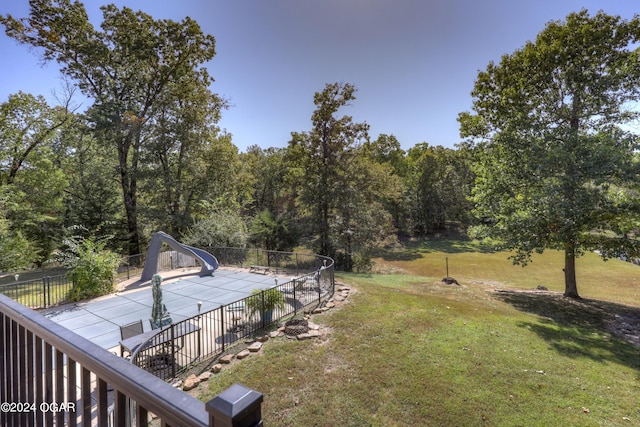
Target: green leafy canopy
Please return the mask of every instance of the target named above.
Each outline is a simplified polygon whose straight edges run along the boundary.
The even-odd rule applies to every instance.
[[[475,166],[476,182],[473,194],[476,214],[484,223],[474,230],[477,235],[497,239],[505,249],[515,250],[514,262],[527,264],[532,253],[553,247],[565,251],[565,295],[578,297],[575,279],[575,258],[585,250],[600,250],[603,255],[635,254],[639,245],[632,237],[637,204],[636,179],[638,171],[634,156],[639,146],[637,136],[625,130],[624,125],[637,118],[639,113],[630,107],[639,95],[640,62],[636,48],[640,34],[640,17],[627,21],[600,12],[593,16],[584,10],[569,15],[564,22],[550,22],[534,41],[510,54],[503,56],[499,64],[490,63],[485,71],[479,73],[472,93],[474,113],[460,113],[461,133],[476,150]]]

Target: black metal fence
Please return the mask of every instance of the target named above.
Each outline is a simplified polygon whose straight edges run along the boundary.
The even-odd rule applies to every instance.
[[[52,276],[46,276],[39,278],[0,285],[0,293],[30,308],[35,309],[45,308],[61,304],[66,302],[68,293],[73,286],[73,283],[65,273]],[[117,282],[130,279],[140,275],[143,269],[145,256],[140,254],[127,257],[118,267],[115,278]]]
[[[296,276],[311,272],[316,271],[323,267],[333,266],[333,261],[331,258],[315,254],[291,252],[275,251],[253,248],[206,247],[202,247],[202,249],[210,253],[216,257],[220,265],[243,267],[258,266],[269,267],[274,273],[287,273]]]
[[[117,273],[116,280],[119,281],[128,280],[132,278],[139,277],[141,274],[143,269],[146,256],[143,254],[139,254],[135,255],[129,256],[118,266]]]
[[[65,275],[58,275],[56,276],[48,276],[32,280],[0,285],[0,294],[3,294],[16,301],[30,308],[45,308],[59,303],[65,300],[67,293],[71,289],[72,284]]]
[[[220,265],[244,267],[256,266],[267,267],[277,274],[286,273],[297,276],[324,268],[330,264],[333,272],[333,262],[330,258],[312,254],[272,251],[250,248],[202,247],[216,257]],[[32,309],[41,309],[65,303],[67,299],[67,294],[74,285],[65,273],[60,275],[46,276],[40,278],[0,285],[0,293]],[[140,276],[144,266],[145,254],[138,254],[126,258],[117,269],[116,281],[129,280]],[[188,261],[183,260],[178,264],[168,251],[166,257],[160,257],[159,266],[159,271],[168,270],[181,266]]]
[[[261,292],[168,326],[139,347],[132,355],[131,362],[163,379],[172,378],[198,362],[216,357],[224,353],[230,346],[261,334],[270,327],[285,318],[303,312],[308,306],[319,305],[333,294],[335,282],[332,259],[320,258],[321,267],[315,270]]]

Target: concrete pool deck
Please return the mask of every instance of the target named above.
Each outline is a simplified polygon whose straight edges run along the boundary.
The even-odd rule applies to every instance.
[[[153,301],[150,282],[143,283],[131,281],[119,285],[119,291],[114,294],[87,301],[56,307],[42,311],[43,315],[81,336],[108,350],[117,348],[121,339],[120,326],[143,319],[144,331],[149,330],[152,305]],[[198,314],[198,302],[202,302],[201,312],[203,313],[246,297],[255,289],[266,289],[275,285],[275,279],[282,283],[291,278],[269,274],[249,273],[247,269],[233,268],[219,268],[210,276],[198,277],[199,268],[184,270],[159,272],[163,279],[162,289],[163,293],[163,302],[166,306],[173,321],[180,321]]]

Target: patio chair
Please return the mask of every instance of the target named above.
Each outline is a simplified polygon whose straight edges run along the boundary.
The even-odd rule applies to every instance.
[[[121,336],[122,340],[141,334],[144,332],[143,328],[143,324],[142,320],[139,320],[135,322],[120,326]]]
[[[124,325],[120,326],[121,340],[125,340],[125,339],[144,333],[143,327],[143,323],[141,319],[138,321],[134,322]],[[121,349],[121,357],[124,357],[124,349]]]

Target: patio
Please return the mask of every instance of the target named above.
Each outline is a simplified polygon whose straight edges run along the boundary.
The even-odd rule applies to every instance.
[[[54,308],[42,312],[46,317],[107,350],[118,351],[121,338],[120,326],[142,319],[145,331],[151,329],[149,322],[153,301],[151,286],[148,282],[143,284],[135,282],[128,285],[120,292],[93,300]],[[198,302],[202,303],[201,312],[206,312],[249,296],[254,289],[265,289],[274,286],[276,276],[251,273],[246,269],[221,267],[211,276],[198,277],[199,269],[166,271],[159,273],[163,278],[163,300],[173,321],[178,322],[198,314]],[[278,277],[279,282],[285,282],[290,277]]]

